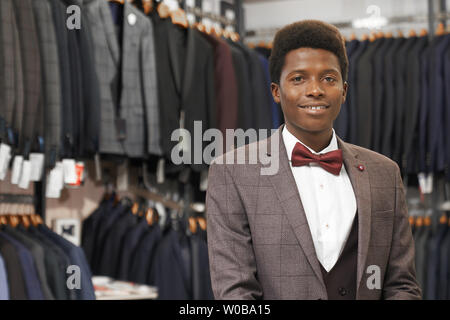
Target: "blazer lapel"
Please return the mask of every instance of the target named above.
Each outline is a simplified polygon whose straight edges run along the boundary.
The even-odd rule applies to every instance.
[[[100,17],[103,23],[104,28],[105,36],[107,40],[109,49],[113,58],[114,62],[116,66],[119,64],[120,58],[119,46],[114,24],[112,17],[111,12],[106,1],[98,1],[99,5]],[[123,22],[125,23],[126,18]]]
[[[367,258],[371,228],[371,204],[370,181],[366,163],[358,159],[358,154],[350,149],[349,145],[337,137],[339,149],[342,149],[344,164],[354,190],[357,203],[358,217],[358,242],[357,265],[357,288],[356,297],[358,297],[359,289]],[[363,170],[359,170],[359,166],[363,166]]]
[[[278,174],[270,175],[267,176],[277,196],[281,207],[286,215],[289,222],[294,232],[296,237],[317,277],[325,290],[326,290],[316,253],[311,233],[294,177],[290,168],[287,152],[282,137],[283,124],[268,140],[268,145],[267,150],[271,150],[270,144],[273,139],[278,139],[279,147],[275,153],[271,155],[272,159],[278,159],[279,163],[279,170]]]

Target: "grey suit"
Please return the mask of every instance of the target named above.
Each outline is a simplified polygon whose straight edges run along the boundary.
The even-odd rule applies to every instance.
[[[5,121],[3,125],[10,127],[12,126],[13,113],[15,101],[17,97],[16,92],[16,78],[18,73],[16,69],[16,65],[20,60],[20,50],[17,56],[16,49],[16,45],[20,45],[15,37],[17,33],[17,27],[12,0],[0,1],[0,84],[0,115],[3,121]],[[4,130],[2,133],[2,138],[6,138]]]
[[[112,154],[127,155],[131,157],[144,157],[148,154],[162,155],[159,128],[159,113],[157,103],[157,86],[152,23],[148,18],[127,2],[125,2],[122,29],[123,35],[121,48],[120,49],[111,12],[106,1],[98,0],[85,0],[85,7],[94,42],[96,69],[100,84],[101,100],[100,152]],[[126,137],[119,142],[116,127],[116,120],[120,118],[126,121]]]
[[[16,56],[21,58],[21,67],[23,75],[23,113],[20,109],[20,105],[17,105],[16,116],[17,122],[22,116],[19,135],[22,135],[22,142],[31,142],[33,134],[33,125],[36,121],[38,109],[38,103],[41,93],[41,66],[40,53],[38,43],[36,27],[31,1],[29,0],[19,0],[13,2],[17,25],[21,54]],[[17,66],[17,72],[20,72],[20,66]],[[20,88],[18,92],[20,96]]]
[[[270,146],[273,141],[279,142],[276,150],[269,155],[273,161],[279,160],[279,171],[273,175],[260,175],[261,164],[217,164],[218,159],[226,158],[229,153],[215,160],[210,167],[206,206],[208,221],[208,242],[213,293],[217,299],[327,299],[327,293],[305,214],[289,164],[280,128],[271,138],[260,142],[269,144],[266,150],[271,150]],[[356,299],[420,299],[421,293],[415,278],[414,255],[414,244],[408,220],[404,191],[398,167],[394,162],[381,155],[338,139],[338,145],[343,153],[344,164],[350,178],[357,199],[358,219],[357,290]],[[368,273],[367,268],[372,265],[380,267],[381,289],[369,289],[366,284],[372,273]],[[239,148],[247,153],[255,143]],[[363,171],[358,170],[359,165],[366,167]]]
[[[32,1],[33,9],[38,33],[39,45],[41,58],[43,89],[40,102],[43,107],[45,132],[45,151],[47,155],[51,155],[47,159],[47,165],[49,160],[55,155],[59,155],[61,139],[61,86],[59,56],[56,39],[55,27],[50,5],[48,1]]]

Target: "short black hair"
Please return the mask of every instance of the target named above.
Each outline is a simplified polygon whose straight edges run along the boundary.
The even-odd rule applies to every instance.
[[[285,57],[288,52],[304,47],[327,50],[335,54],[339,61],[343,81],[347,81],[348,71],[348,59],[345,46],[345,41],[338,29],[333,25],[317,20],[305,20],[290,24],[284,27],[277,32],[274,38],[269,64],[271,78],[274,83],[279,84],[282,70],[285,61]]]

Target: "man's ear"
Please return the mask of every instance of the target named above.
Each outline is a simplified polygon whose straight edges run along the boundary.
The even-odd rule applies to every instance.
[[[273,82],[271,84],[271,90],[274,101],[278,104],[280,104],[280,90],[279,85]]]
[[[346,99],[346,97],[348,90],[348,83],[345,81],[343,85],[343,99],[342,104],[345,103]]]

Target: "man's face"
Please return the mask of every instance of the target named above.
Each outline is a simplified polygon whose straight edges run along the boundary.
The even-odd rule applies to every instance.
[[[290,51],[285,57],[285,62],[282,71],[279,85],[272,83],[272,92],[275,102],[280,103],[284,114],[286,124],[296,130],[305,131],[311,133],[317,133],[332,129],[334,121],[339,113],[341,105],[345,100],[347,89],[347,83],[343,83],[338,57],[329,51],[321,49],[305,48],[300,48]]]

